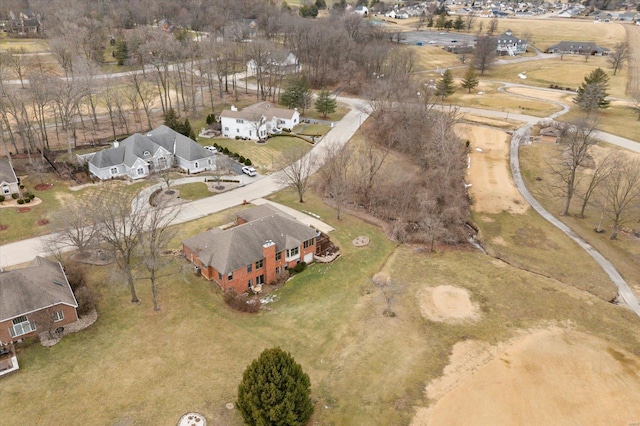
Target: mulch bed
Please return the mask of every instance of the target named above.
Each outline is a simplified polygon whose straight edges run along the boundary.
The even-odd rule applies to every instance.
[[[44,184],[39,184],[35,185],[34,189],[39,191],[43,191],[51,189],[53,186],[53,184],[49,183],[42,183]]]
[[[29,207],[20,207],[16,210],[20,213],[22,213],[29,212],[31,209]]]
[[[41,219],[37,221],[37,225],[41,226],[45,225],[49,223],[49,220],[47,219]]]
[[[8,225],[0,225],[0,231],[8,229]]]

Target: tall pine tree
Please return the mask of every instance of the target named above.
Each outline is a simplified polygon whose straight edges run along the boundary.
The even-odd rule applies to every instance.
[[[436,95],[444,100],[447,97],[451,95],[455,92],[455,89],[453,81],[453,76],[450,70],[446,70],[443,74],[441,79],[436,83]]]
[[[461,87],[467,89],[469,93],[478,86],[479,82],[477,73],[474,65],[472,63],[466,71],[461,83]]]
[[[330,92],[326,90],[322,90],[318,95],[315,104],[315,109],[320,113],[322,113],[324,118],[326,118],[328,114],[331,114],[335,112],[337,105],[336,100],[331,96]]]
[[[607,91],[609,84],[609,77],[603,69],[597,68],[584,77],[584,81],[578,89],[577,94],[572,101],[579,106],[583,110],[590,112],[597,109],[604,109],[608,108],[610,103],[606,98],[609,95]]]

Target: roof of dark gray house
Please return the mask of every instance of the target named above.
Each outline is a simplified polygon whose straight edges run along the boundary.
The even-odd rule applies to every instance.
[[[294,217],[273,206],[269,204],[263,204],[238,212],[236,216],[238,219],[242,219],[247,222],[250,222],[258,219],[276,214],[291,220],[296,220]]]
[[[601,53],[606,53],[611,52],[609,48],[599,46],[593,42],[571,41],[561,41],[561,42],[551,46],[546,50],[551,51],[556,50],[562,52],[578,52]]]
[[[9,184],[18,182],[15,172],[9,159],[7,158],[0,158],[0,183],[4,182],[5,183]]]
[[[0,272],[0,321],[2,321],[31,313],[56,304],[64,304],[78,308],[77,302],[60,264],[37,256],[28,267]]]
[[[263,245],[269,241],[275,242],[276,252],[297,247],[304,242],[317,236],[316,230],[295,220],[284,217],[279,214],[271,214],[224,231],[217,228],[205,232],[183,241],[184,245],[196,253],[205,267],[211,266],[224,275],[264,258],[263,251]]]

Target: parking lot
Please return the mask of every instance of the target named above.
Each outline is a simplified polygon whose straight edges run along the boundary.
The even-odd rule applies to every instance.
[[[458,45],[468,45],[473,46],[475,43],[476,35],[462,34],[452,31],[448,32],[442,31],[430,30],[428,31],[414,31],[403,33],[406,38],[404,43],[413,45],[432,46],[436,46],[440,47]]]

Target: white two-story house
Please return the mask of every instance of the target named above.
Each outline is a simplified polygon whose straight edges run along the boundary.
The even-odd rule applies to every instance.
[[[223,136],[229,138],[238,138],[256,140],[262,140],[277,129],[285,129],[292,130],[300,121],[300,115],[297,110],[293,110],[275,107],[270,102],[261,102],[245,108],[239,112],[233,105],[230,110],[223,111],[220,115],[222,131]]]

